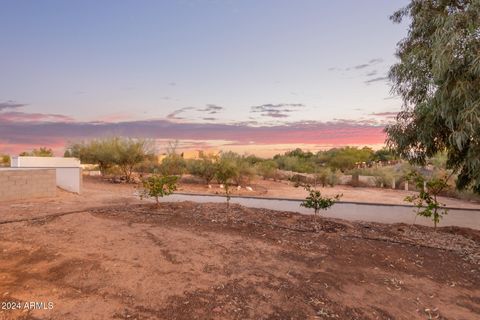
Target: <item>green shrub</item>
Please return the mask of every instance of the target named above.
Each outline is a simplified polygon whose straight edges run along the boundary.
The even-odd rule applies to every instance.
[[[322,187],[326,187],[328,183],[328,171],[323,169],[322,170],[318,170],[315,174],[314,179],[314,186],[321,185]]]
[[[27,152],[25,151],[19,154],[19,156],[24,156],[43,157],[53,157],[54,155],[52,148],[42,147],[38,149],[34,149],[30,152]]]
[[[180,155],[173,153],[172,153],[163,158],[160,167],[160,172],[164,175],[173,175],[180,176],[184,174],[186,172],[187,166],[185,159]]]
[[[278,165],[275,161],[271,160],[266,160],[261,162],[257,163],[256,168],[257,173],[265,180],[270,179],[277,180],[278,176]]]
[[[140,139],[124,138],[116,137],[97,139],[86,142],[71,144],[65,152],[66,155],[79,158],[84,163],[97,164],[102,175],[104,175],[115,166],[118,166],[126,180],[130,182],[133,169],[139,164],[146,160],[154,157],[150,141]]]
[[[115,164],[118,165],[124,176],[127,182],[130,182],[133,171],[136,166],[137,165],[142,162],[149,158],[151,159],[154,158],[152,150],[150,146],[146,140],[138,139],[118,139],[116,147],[116,159]]]
[[[157,157],[150,157],[137,164],[134,169],[136,172],[143,173],[154,173],[161,172],[161,164],[158,162]]]
[[[11,160],[9,159],[11,159],[9,155],[0,155],[0,166],[10,166],[11,162]]]
[[[255,169],[245,157],[233,152],[229,151],[230,152],[225,152],[220,155],[220,161],[222,161],[229,164],[234,172],[234,176],[230,178],[238,185],[249,183],[256,173]]]
[[[330,169],[328,174],[327,172],[327,184],[332,187],[336,186],[340,181],[340,178],[336,170],[335,170]]]
[[[187,171],[191,174],[195,176],[199,177],[205,180],[206,184],[208,184],[214,179],[216,170],[216,164],[215,166],[216,157],[200,154],[200,159],[191,160],[187,161]]]

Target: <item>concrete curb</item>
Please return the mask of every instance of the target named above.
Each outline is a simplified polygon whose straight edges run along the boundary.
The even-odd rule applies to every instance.
[[[344,201],[338,201],[338,203],[345,204],[365,205],[386,206],[386,207],[391,206],[401,207],[414,208],[414,206],[405,204],[392,204],[382,203],[366,202]],[[247,199],[270,200],[291,201],[295,202],[299,202],[303,201],[302,199],[294,198],[261,197],[257,196],[244,196],[232,195],[231,198]],[[217,197],[225,197],[224,195],[220,194],[192,193],[178,192],[173,193],[179,195],[194,196]],[[445,207],[446,209],[451,210],[460,210],[476,212],[480,213],[480,208],[476,209],[477,208],[469,208],[449,207]]]

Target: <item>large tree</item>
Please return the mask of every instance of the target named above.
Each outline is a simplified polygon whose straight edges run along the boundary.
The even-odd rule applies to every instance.
[[[25,151],[19,154],[21,156],[25,156],[44,157],[53,157],[54,155],[53,150],[49,148],[45,147],[41,147],[38,149],[34,149],[30,152]]]
[[[440,151],[447,151],[447,167],[458,173],[457,186],[460,190],[471,187],[480,194],[480,0],[412,0],[408,6],[394,13],[391,18],[396,24],[404,20],[409,22],[408,36],[398,43],[397,55],[400,61],[391,68],[389,77],[393,84],[392,91],[402,97],[404,103],[402,111],[398,114],[396,123],[387,127],[388,143],[403,157],[414,163],[425,164],[426,160]]]
[[[122,138],[118,137],[97,139],[86,142],[71,144],[66,150],[65,155],[79,158],[84,163],[97,164],[103,176],[106,174],[107,170],[116,165],[120,168],[128,183],[131,179],[132,173],[136,165],[145,160],[153,158],[153,148],[151,142],[143,139]]]

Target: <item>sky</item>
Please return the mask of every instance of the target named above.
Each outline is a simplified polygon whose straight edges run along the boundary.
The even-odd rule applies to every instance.
[[[406,0],[323,1],[319,0],[188,0],[154,1],[140,0],[16,1],[0,0],[0,152],[13,154],[43,146],[51,147],[60,154],[68,143],[115,135],[155,139],[160,150],[168,141],[178,139],[182,148],[216,148],[263,155],[275,154],[297,147],[314,150],[346,145],[368,145],[378,149],[384,142],[383,128],[401,108],[401,100],[391,94],[387,74],[391,65],[396,62],[396,43],[406,36],[407,26],[390,22],[389,15],[408,4]]]

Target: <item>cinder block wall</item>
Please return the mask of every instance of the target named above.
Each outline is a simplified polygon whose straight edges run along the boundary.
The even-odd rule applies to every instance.
[[[0,172],[0,201],[19,200],[43,197],[54,197],[56,194],[56,173],[55,169],[2,169]]]

